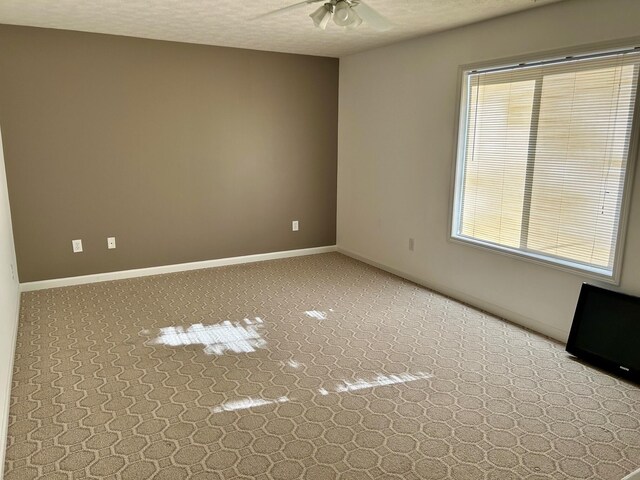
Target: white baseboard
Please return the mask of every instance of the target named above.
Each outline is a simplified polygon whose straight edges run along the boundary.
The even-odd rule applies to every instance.
[[[433,283],[427,282],[422,279],[389,266],[372,260],[364,256],[338,246],[337,251],[343,254],[400,277],[434,291],[442,294],[509,321],[559,341],[566,342],[568,337],[568,332],[551,326],[530,318],[524,316],[518,313],[491,303],[457,290]]]
[[[19,286],[22,292],[93,283],[147,276],[194,270],[231,265],[257,262],[301,256],[333,252],[337,250],[335,245],[293,250],[233,257],[211,260],[145,268],[80,276],[23,283]]]
[[[7,369],[7,373],[6,377],[7,385],[0,385],[0,478],[4,478],[4,465],[7,442],[12,380],[14,362],[20,311],[20,292],[18,292],[17,299],[13,314],[8,317],[13,317],[13,325],[11,326],[10,341],[10,347],[9,351],[3,353],[3,366]]]
[[[623,479],[621,480],[640,480],[640,469],[637,470],[631,473]]]

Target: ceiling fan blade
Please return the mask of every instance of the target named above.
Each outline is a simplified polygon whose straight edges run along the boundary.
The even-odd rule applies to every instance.
[[[326,0],[307,0],[297,3],[284,7],[262,14],[252,18],[252,20],[255,20],[278,14],[284,13],[288,11],[293,10],[306,5],[320,2]]]
[[[364,2],[360,0],[357,6],[353,7],[357,12],[362,19],[373,28],[380,31],[386,31],[391,29],[394,25],[390,21]]]

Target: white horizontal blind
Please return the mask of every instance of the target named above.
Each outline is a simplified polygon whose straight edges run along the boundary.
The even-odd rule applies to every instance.
[[[471,240],[609,275],[613,273],[638,79],[640,52],[631,52],[481,72],[466,72],[466,123],[459,150],[457,197],[457,210],[454,214],[454,237]]]

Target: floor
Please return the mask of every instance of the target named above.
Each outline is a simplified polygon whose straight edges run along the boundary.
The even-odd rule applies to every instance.
[[[6,480],[99,478],[116,479],[370,479],[620,479],[640,466],[640,389],[568,358],[562,345],[342,255],[333,253],[290,259],[33,292],[23,295],[14,375],[6,467]]]

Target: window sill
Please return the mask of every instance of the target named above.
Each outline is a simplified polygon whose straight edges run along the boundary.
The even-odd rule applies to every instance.
[[[597,280],[608,284],[619,285],[620,274],[614,266],[613,272],[603,268],[589,266],[568,260],[547,256],[533,252],[528,252],[507,247],[456,234],[451,234],[448,239],[455,243],[469,246],[486,251],[497,253],[540,265],[542,265],[576,275],[582,278],[587,278]]]

